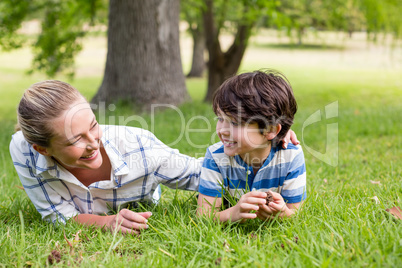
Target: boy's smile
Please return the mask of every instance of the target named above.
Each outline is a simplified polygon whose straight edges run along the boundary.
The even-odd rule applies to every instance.
[[[270,142],[265,135],[261,134],[260,130],[257,123],[250,123],[245,125],[237,123],[235,120],[222,113],[218,114],[218,119],[216,127],[216,131],[224,146],[224,153],[229,156],[239,155],[246,163],[250,165],[260,163],[269,155],[271,148]]]
[[[232,141],[223,139],[222,141],[225,147],[229,147],[234,146],[237,142]]]

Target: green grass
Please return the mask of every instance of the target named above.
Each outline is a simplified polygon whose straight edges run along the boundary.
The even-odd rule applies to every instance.
[[[301,69],[300,64],[272,59],[269,66],[264,61],[246,58],[241,70],[253,70],[266,67],[273,67],[285,73],[293,85],[299,108],[293,128],[303,142],[308,176],[308,197],[302,211],[292,219],[266,223],[256,220],[241,224],[218,224],[209,219],[199,219],[195,216],[196,200],[194,193],[165,189],[159,206],[144,208],[154,212],[149,221],[151,228],[138,236],[123,236],[80,226],[74,223],[56,227],[43,222],[23,190],[9,156],[8,147],[15,123],[15,109],[24,88],[35,82],[45,79],[42,75],[24,76],[24,70],[29,66],[23,58],[27,55],[13,52],[14,63],[9,66],[3,62],[11,54],[0,54],[0,75],[1,79],[0,122],[2,126],[0,137],[0,190],[0,267],[40,267],[48,265],[48,257],[54,249],[61,253],[61,261],[54,266],[157,267],[396,267],[402,262],[402,221],[396,219],[385,210],[395,205],[402,206],[402,134],[401,114],[402,80],[400,67],[390,68],[367,66],[360,68],[338,64],[333,66],[307,64]],[[202,103],[206,83],[205,79],[193,79],[186,82],[194,101],[179,107],[184,116],[183,126],[177,111],[172,109],[159,112],[154,116],[141,114],[147,128],[153,131],[159,139],[187,154],[194,156],[203,156],[206,145],[214,142],[214,115],[209,104]],[[316,158],[307,151],[307,147],[326,154],[326,125],[332,123],[338,123],[338,166],[331,166]],[[102,73],[94,76],[78,77],[71,83],[90,98],[100,84]],[[323,115],[325,106],[338,100],[338,117],[321,121],[303,128],[303,123],[319,109]],[[109,123],[119,116],[130,117],[133,113],[130,107],[121,105],[113,112],[107,113],[103,123]],[[176,141],[182,131],[189,129],[203,129],[207,132],[194,131]],[[263,53],[262,47],[252,46],[250,52]],[[190,120],[199,114],[205,116],[207,120]],[[128,124],[139,126],[139,121],[132,120]],[[286,53],[286,49],[277,47],[275,51]],[[372,200],[375,195],[380,199],[379,205]],[[382,184],[373,184],[369,181],[380,181]],[[324,48],[320,48],[319,53],[326,53]],[[72,244],[72,248],[68,244],[64,235]]]

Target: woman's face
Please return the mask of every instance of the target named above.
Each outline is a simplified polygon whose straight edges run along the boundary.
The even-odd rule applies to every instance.
[[[102,164],[102,156],[100,152],[100,140],[102,136],[102,132],[96,119],[94,114],[91,109],[89,104],[85,99],[80,98],[69,107],[62,115],[51,122],[54,135],[50,141],[50,147],[46,148],[46,155],[53,157],[63,166],[69,170],[77,168],[92,169],[98,169]]]

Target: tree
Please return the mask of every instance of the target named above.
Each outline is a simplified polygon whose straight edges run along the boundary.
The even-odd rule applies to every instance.
[[[400,38],[402,35],[402,6],[400,0],[359,0],[358,3],[360,9],[364,14],[366,21],[366,30],[369,35],[369,39],[376,41],[378,33],[390,33],[396,38]]]
[[[274,7],[270,12],[275,14],[269,23],[278,27],[285,27],[288,33],[288,35],[292,37],[292,31],[296,32],[298,46],[302,44],[302,39],[306,32],[307,28],[313,27],[317,29],[322,29],[329,25],[328,24],[329,14],[330,10],[326,8],[325,3],[321,0],[285,0],[276,3],[273,7]]]
[[[296,30],[298,39],[300,44],[306,28],[313,28],[316,30],[328,30],[345,31],[351,36],[354,31],[366,31],[370,40],[375,41],[377,37],[378,33],[391,33],[395,38],[399,38],[402,33],[402,18],[400,15],[402,11],[402,6],[399,0],[285,0],[283,1],[278,1],[272,10],[270,10],[272,20],[268,21],[270,26],[282,27],[286,28],[290,37],[293,30]]]
[[[267,1],[259,0],[252,1],[228,0],[212,1],[214,0],[205,0],[205,8],[203,14],[203,18],[206,41],[209,58],[208,63],[208,87],[205,101],[211,101],[215,90],[229,77],[237,73],[244,55],[253,28],[258,20],[265,11]],[[229,27],[233,30],[234,36],[233,41],[228,50],[223,52],[220,41],[220,35],[224,29],[228,29]]]
[[[260,1],[256,0],[251,1],[243,0],[204,0],[205,4],[203,17],[209,61],[208,62],[208,88],[205,100],[210,102],[215,91],[225,79],[237,73],[247,46],[249,38],[258,21],[263,17],[268,25],[280,28],[285,26],[290,36],[295,31],[300,45],[307,28],[312,28],[316,30],[339,30],[351,33],[358,30],[366,30],[372,40],[376,39],[378,33],[390,33],[397,38],[402,35],[402,7],[399,0],[285,0],[281,1],[271,0]],[[223,52],[220,42],[220,36],[223,31],[234,33],[233,41],[228,50]]]
[[[202,77],[203,74],[206,67],[206,64],[204,54],[206,49],[204,28],[203,25],[202,18],[203,2],[200,0],[188,0],[182,1],[181,8],[182,18],[187,22],[189,26],[188,31],[192,37],[193,43],[193,49],[191,69],[187,75],[187,77]]]
[[[180,0],[150,0],[144,1],[110,0],[109,7],[108,51],[103,82],[93,100],[97,102],[102,101],[108,103],[120,100],[128,100],[149,109],[149,104],[158,103],[180,104],[188,98],[181,62],[179,40],[179,22]],[[0,39],[3,48],[6,43],[9,48],[22,44],[14,36],[22,21],[28,17],[32,12],[36,12],[42,21],[42,31],[34,45],[34,58],[32,69],[46,72],[49,77],[63,71],[72,75],[74,71],[74,58],[82,47],[82,38],[85,34],[84,25],[96,21],[96,12],[102,9],[107,0],[1,0],[0,5]]]
[[[167,103],[176,105],[181,103],[189,98],[186,87],[181,62],[179,40],[179,18],[180,4],[179,0],[162,0],[132,1],[110,0],[109,13],[108,42],[108,49],[107,58],[103,81],[93,101],[102,101],[111,102],[121,99],[128,100],[140,105],[149,104]]]
[[[237,73],[245,52],[251,34],[259,19],[265,15],[268,19],[268,25],[286,25],[290,30],[299,29],[300,39],[307,27],[352,31],[363,29],[368,32],[371,40],[376,40],[378,33],[389,33],[398,38],[402,35],[402,21],[400,0],[297,0],[293,1],[259,0],[186,0],[190,3],[204,2],[193,6],[191,14],[200,17],[199,6],[202,6],[202,24],[197,20],[193,20],[191,29],[204,29],[208,56],[208,89],[205,100],[210,101],[214,92],[225,79]],[[103,82],[93,101],[112,102],[119,99],[132,101],[146,106],[153,103],[167,103],[178,104],[188,98],[180,62],[179,41],[179,0],[150,0],[144,1],[110,0],[109,12],[108,53]],[[8,50],[22,45],[24,39],[15,32],[30,13],[41,14],[42,22],[42,32],[34,45],[34,54],[33,69],[46,72],[50,76],[66,70],[71,76],[74,71],[74,58],[81,49],[81,41],[85,33],[83,26],[88,23],[97,23],[99,11],[107,10],[105,3],[109,0],[0,0],[0,46]],[[222,32],[233,33],[233,41],[228,50],[223,51],[220,41]],[[282,11],[287,7],[289,12]],[[198,33],[194,37],[203,35]]]
[[[335,0],[333,1],[326,1],[326,7],[329,11],[328,19],[327,17],[326,21],[326,25],[331,29],[339,31],[343,31],[348,33],[349,37],[352,37],[353,32],[363,31],[365,27],[365,21],[364,14],[358,4],[358,0]]]

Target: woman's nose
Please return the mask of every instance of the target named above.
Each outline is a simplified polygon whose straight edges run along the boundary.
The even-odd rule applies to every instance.
[[[93,150],[97,150],[99,147],[99,140],[100,142],[98,135],[94,136],[96,135],[89,135],[88,138],[87,149]]]

